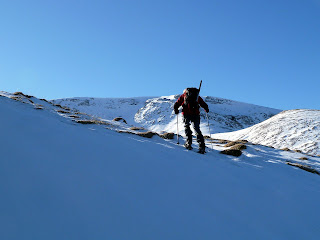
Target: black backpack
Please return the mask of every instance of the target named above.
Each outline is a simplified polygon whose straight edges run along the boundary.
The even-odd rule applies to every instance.
[[[199,108],[198,99],[199,93],[199,89],[195,88],[187,88],[185,91],[184,104],[185,106],[189,105],[190,107],[190,108],[194,109]]]

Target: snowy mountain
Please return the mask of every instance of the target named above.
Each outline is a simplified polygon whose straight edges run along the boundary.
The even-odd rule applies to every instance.
[[[277,115],[263,122],[248,128],[234,132],[229,133],[215,134],[214,137],[217,138],[232,140],[244,139],[256,144],[271,146],[280,149],[287,148],[300,151],[314,155],[320,155],[320,110],[313,110],[301,109],[299,110],[294,110],[284,111]]]
[[[220,154],[220,150],[227,149],[224,145],[216,141],[207,140],[206,145],[214,148],[204,155],[186,150],[174,140],[163,139],[157,136],[145,138],[132,134],[119,133],[110,129],[108,124],[115,124],[124,128],[126,124],[120,123],[92,121],[96,118],[30,96],[0,92],[0,147],[1,151],[0,168],[0,190],[1,196],[0,235],[1,239],[19,240],[24,239],[43,240],[72,239],[118,239],[162,240],[167,239],[200,239],[204,240],[219,239],[306,239],[311,240],[318,239],[320,232],[318,224],[320,194],[319,189],[320,179],[318,175],[287,165],[288,161],[292,163],[305,163],[319,171],[320,167],[320,158],[307,156],[301,153],[283,151],[263,146],[248,144],[241,157],[236,157]],[[77,118],[71,116],[79,116],[82,122]]]
[[[121,117],[125,119],[129,124],[135,124],[134,118],[134,114],[140,110],[145,104],[149,97],[138,97],[136,98],[70,98],[64,99],[52,100],[53,103],[68,107],[72,109],[77,110],[84,113],[90,114],[90,115],[104,119],[111,120],[117,117]]]
[[[124,98],[120,99],[104,98],[73,98],[52,100],[54,103],[84,112],[91,115],[105,119],[111,120],[117,117],[123,117],[128,123],[146,128],[158,132],[176,132],[176,116],[173,111],[173,105],[176,101],[179,95],[172,95],[172,96],[152,98]],[[204,100],[208,103],[210,111],[208,116],[212,133],[228,132],[242,129],[254,125],[263,121],[280,112],[280,110],[249,104],[234,101],[220,98],[210,97],[204,97]],[[202,121],[202,128],[205,134],[209,135],[206,116],[203,110],[201,115]],[[182,118],[180,115],[180,126],[183,126]]]

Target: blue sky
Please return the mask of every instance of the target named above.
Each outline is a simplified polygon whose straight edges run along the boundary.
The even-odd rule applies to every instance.
[[[319,97],[320,77],[320,0],[257,0],[165,1],[140,1],[52,0],[4,1],[0,0],[0,90],[12,92],[19,91],[48,99],[79,96],[102,97],[162,96],[181,93],[184,88],[198,85],[201,78],[203,82],[202,95],[214,96],[283,109],[309,108],[320,109]]]

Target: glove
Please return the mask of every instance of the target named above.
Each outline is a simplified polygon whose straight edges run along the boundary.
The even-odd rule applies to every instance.
[[[205,109],[205,112],[208,113],[209,113],[209,109]]]
[[[179,114],[179,109],[178,111],[179,107],[179,106],[177,102],[174,104],[174,110],[175,114]]]

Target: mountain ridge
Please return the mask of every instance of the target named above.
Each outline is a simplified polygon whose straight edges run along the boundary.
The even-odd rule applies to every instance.
[[[105,119],[112,119],[116,117],[121,117],[125,118],[127,122],[141,126],[157,132],[176,132],[176,116],[173,111],[173,105],[180,95],[173,95],[169,96],[157,97],[151,98],[147,97],[129,98],[69,98],[52,100],[54,103],[62,105]],[[203,99],[208,103],[210,110],[208,115],[210,126],[212,133],[234,131],[251,126],[265,120],[282,111],[276,109],[220,98],[204,96]],[[210,134],[206,125],[206,116],[203,111],[201,112],[202,126],[205,134]],[[183,125],[182,117],[180,117],[179,125]]]

